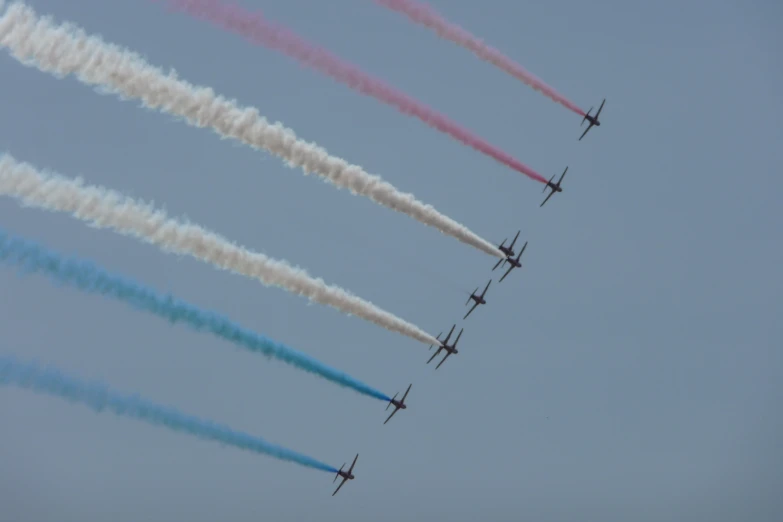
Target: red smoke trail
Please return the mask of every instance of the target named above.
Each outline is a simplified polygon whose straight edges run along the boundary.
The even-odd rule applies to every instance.
[[[460,27],[446,20],[430,7],[414,0],[376,0],[376,2],[392,10],[403,14],[413,21],[434,30],[440,37],[451,41],[468,49],[482,59],[500,68],[529,86],[581,116],[585,115],[584,111],[545,83],[496,49],[484,43],[479,39]]]
[[[242,35],[251,41],[282,52],[362,93],[373,97],[395,107],[402,112],[416,117],[433,127],[539,182],[546,183],[546,179],[532,169],[436,112],[381,81],[370,76],[326,50],[311,44],[289,30],[265,20],[260,13],[250,13],[235,5],[224,4],[216,0],[168,0],[168,4],[172,7]]]

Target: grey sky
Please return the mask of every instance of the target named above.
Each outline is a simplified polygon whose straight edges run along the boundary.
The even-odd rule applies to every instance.
[[[244,2],[435,107],[548,177],[570,165],[564,191],[539,210],[542,186],[410,118],[274,53],[149,2],[125,0],[30,1],[31,6],[142,53],[152,64],[176,68],[183,78],[239,100],[440,209],[495,242],[522,228],[521,241],[529,240],[524,269],[489,289],[488,303],[466,320],[460,353],[434,374],[423,345],[357,319],[190,259],[179,259],[130,238],[89,228],[63,215],[21,209],[14,200],[0,199],[1,227],[217,311],[393,394],[413,382],[408,409],[384,427],[384,404],[109,300],[57,287],[41,276],[19,279],[14,270],[0,268],[2,352],[54,362],[62,369],[261,436],[338,466],[360,451],[355,480],[332,499],[331,476],[14,389],[0,389],[0,520],[29,521],[244,520],[474,520],[482,514],[492,520],[780,520],[783,419],[780,413],[783,333],[781,130],[781,6],[772,1],[730,2],[432,1],[439,10],[508,54],[586,109],[607,97],[602,126],[578,143],[579,117],[461,49],[367,0]],[[299,264],[436,334],[462,317],[468,293],[488,280],[493,260],[421,224],[286,167],[282,161],[81,85],[27,68],[1,53],[0,148],[23,160],[153,201],[263,253]]]

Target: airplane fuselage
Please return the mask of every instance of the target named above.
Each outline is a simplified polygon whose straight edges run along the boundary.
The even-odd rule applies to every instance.
[[[346,472],[342,471],[340,471],[339,470],[338,475],[348,480],[351,480],[355,478],[355,476],[351,473]]]
[[[394,400],[391,401],[391,402],[396,408],[401,409],[406,409],[407,407],[407,405],[398,401]]]
[[[559,185],[548,182],[547,184],[553,191],[558,192],[562,192],[563,189],[559,186]]]
[[[513,257],[515,254],[514,250],[510,248],[507,248],[503,246],[499,247],[499,249],[508,257]]]
[[[486,304],[486,302],[484,298],[480,297],[472,296],[472,299],[479,304],[483,304],[482,305]]]

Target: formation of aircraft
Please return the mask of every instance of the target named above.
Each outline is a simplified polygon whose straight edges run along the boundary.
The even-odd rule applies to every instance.
[[[509,265],[505,273],[499,278],[498,282],[502,282],[514,269],[522,267],[521,258],[528,244],[527,240],[518,253],[514,251],[515,244],[521,232],[519,229],[510,244],[506,246],[507,238],[502,241],[498,248],[505,256],[493,266],[492,271],[502,266]],[[457,345],[465,328],[461,329],[454,342],[450,346],[449,341],[456,328],[455,323],[441,342],[442,331],[436,338],[439,343],[437,349],[427,362],[429,365],[442,351],[446,353],[434,369],[439,368],[450,355],[458,353]],[[466,306],[473,300],[473,304],[463,318],[464,321],[478,306],[487,304],[485,297],[493,279],[489,280],[481,294],[477,294],[479,286],[471,293],[465,304]],[[553,182],[555,175],[544,186],[544,192],[549,189],[549,193],[540,205],[541,208],[556,193],[563,192],[562,183],[568,169],[567,165],[557,182]],[[385,425],[400,409],[407,409],[406,398],[413,384],[410,384],[401,399],[397,400],[398,393],[388,401],[386,411],[394,405],[394,409],[384,422]],[[591,116],[592,106],[584,117],[582,124],[587,120],[590,124],[580,137],[579,142],[593,126],[600,126],[599,116],[607,99],[604,99],[595,114]],[[346,481],[354,479],[353,469],[358,457],[358,453],[348,471],[343,471],[344,463],[333,480],[342,477],[342,481],[333,494],[334,496]],[[429,346],[430,351],[435,344]]]
[[[459,353],[456,346],[464,330],[465,329],[461,329],[460,332],[455,340],[453,345],[449,345],[448,341],[452,334],[456,326],[456,323],[452,328],[449,333],[444,340],[440,344],[438,348],[431,358],[427,362],[428,365],[442,350],[446,350],[446,354],[436,367],[437,370],[445,361],[450,355]],[[440,335],[436,338],[439,340]],[[435,345],[431,345],[430,348]]]
[[[513,249],[515,243],[521,231],[518,231],[511,243],[508,247],[504,247],[506,239],[504,239],[502,243],[497,248],[504,253],[508,257],[513,257],[515,253]],[[500,259],[493,269],[493,271],[505,261],[505,259]]]

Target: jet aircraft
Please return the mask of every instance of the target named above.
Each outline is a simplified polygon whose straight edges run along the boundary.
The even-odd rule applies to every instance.
[[[437,370],[450,355],[458,353],[456,346],[463,332],[464,328],[460,331],[453,345],[448,345],[448,341],[454,330],[456,326],[456,323],[452,328],[447,336],[444,341],[442,341],[438,348],[431,358],[428,360],[427,365],[439,354],[441,350],[445,350],[447,353],[436,367]],[[436,338],[439,340],[440,335]],[[433,344],[429,347],[432,348]]]
[[[347,471],[343,471],[345,464],[345,462],[337,473],[333,482],[334,483],[339,477],[343,477],[342,481],[332,495],[333,496],[336,494],[347,480],[352,480],[356,477],[351,473],[354,467],[358,458],[358,452],[351,466]]]
[[[591,116],[590,113],[593,109],[592,106],[585,116],[580,126],[584,124],[585,121],[589,121],[590,123],[588,127],[584,132],[579,139],[579,142],[593,126],[600,126],[601,124],[598,117],[605,103],[606,99],[604,99],[601,104],[595,116]]]
[[[528,243],[526,242],[523,246],[516,259],[508,258],[507,262],[511,265],[505,274],[500,278],[499,283],[515,268],[521,268],[522,264],[521,265],[520,259]]]
[[[476,295],[478,288],[473,292],[467,301],[466,306],[471,300],[475,301],[471,309],[467,313],[462,320],[465,320],[476,307],[483,304],[486,304],[486,300],[484,298],[487,290],[491,283],[490,279],[481,295]]]
[[[394,411],[391,413],[384,423],[385,424],[390,420],[399,409],[406,409],[407,405],[405,404],[405,400],[409,391],[410,391],[412,385],[411,383],[402,397],[399,401],[396,400],[397,394],[390,400],[388,406],[387,404],[386,411],[390,406],[394,405],[395,407]]]
[[[499,245],[498,249],[502,251],[506,256],[506,258],[511,257],[515,255],[513,248],[516,241],[521,231],[518,231],[511,243],[508,247],[504,246],[506,239]],[[505,262],[505,258],[499,260],[492,270],[494,271],[498,267]]]
[[[545,192],[548,187],[551,191],[549,194],[541,204],[540,207],[544,207],[543,206],[555,192],[562,192],[563,190],[561,186],[561,183],[569,167],[566,167],[560,178],[557,183],[553,183],[554,175],[550,179],[547,183],[542,192]]]

